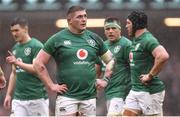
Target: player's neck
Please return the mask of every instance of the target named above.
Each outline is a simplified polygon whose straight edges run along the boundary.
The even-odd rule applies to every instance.
[[[140,29],[136,31],[135,36],[135,38],[137,38],[143,34],[143,33],[148,31],[147,30],[145,27],[144,29]]]
[[[68,28],[70,32],[74,34],[79,34],[77,35],[82,34],[83,34],[84,30],[78,30],[71,27]]]
[[[30,41],[31,39],[32,38],[28,35],[25,35],[22,40],[23,41],[18,42],[21,44],[24,44]]]

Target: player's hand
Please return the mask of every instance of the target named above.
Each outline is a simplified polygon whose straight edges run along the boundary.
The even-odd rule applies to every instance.
[[[4,75],[0,76],[0,90],[6,87],[6,80],[4,76],[2,76]]]
[[[11,96],[6,95],[4,102],[4,108],[8,110],[12,109],[11,108],[11,100],[12,100]]]
[[[100,90],[100,89],[104,89],[107,85],[108,84],[107,81],[106,81],[102,79],[96,79],[96,88]]]
[[[63,94],[63,93],[67,92],[68,89],[66,84],[58,85],[60,84],[54,84],[50,87],[51,89],[51,90],[57,93]]]
[[[14,53],[12,53],[9,51],[8,50],[9,56],[6,57],[6,61],[10,64],[16,64],[16,62],[18,62],[16,58],[13,54]]]
[[[141,76],[140,74],[140,79],[141,83],[145,85],[149,85],[152,79],[153,78],[148,75],[150,74],[142,74]]]

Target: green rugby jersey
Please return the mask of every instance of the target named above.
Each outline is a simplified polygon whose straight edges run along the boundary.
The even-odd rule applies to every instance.
[[[15,89],[14,98],[20,100],[29,100],[43,98],[47,98],[47,93],[44,85],[39,78],[32,74],[24,70],[17,66],[16,67],[16,85]],[[22,61],[25,63],[30,64],[32,64],[33,60],[36,56],[39,51],[43,46],[43,45],[41,42],[34,38],[31,39],[31,40],[24,44],[20,44],[18,43],[13,47],[12,51],[15,56],[16,56],[17,60]]]
[[[150,83],[150,85],[146,86],[141,83],[139,79],[140,75],[143,74],[148,74],[152,67],[153,67],[154,63],[154,58],[152,54],[152,52],[159,44],[158,40],[149,32],[144,32],[140,37],[136,38],[134,38],[132,44],[131,51],[129,55],[131,71],[132,89],[132,90],[137,91],[144,91],[152,93],[156,93],[161,91],[164,90],[165,87],[163,83],[158,77],[159,76],[155,76]]]
[[[124,99],[127,95],[128,94],[130,89],[131,89],[130,72],[129,61],[128,56],[129,58],[129,50],[131,45],[131,41],[128,39],[122,36],[123,37],[119,38],[116,42],[110,42],[109,40],[105,41],[105,43],[109,49],[113,54],[115,58],[116,61],[115,66],[112,77],[111,78],[106,88],[105,89],[106,99],[109,100],[115,97],[119,97]]]
[[[97,58],[107,52],[107,49],[103,42],[103,40],[98,36],[90,31],[86,30],[81,34],[75,34],[71,33],[68,29],[65,29],[61,31],[52,36],[44,45],[44,51],[45,51],[51,55],[52,55],[56,62],[57,66],[57,82],[60,84],[66,84],[68,88],[67,92],[63,94],[63,96],[84,100],[94,98],[96,97],[95,78],[96,80],[95,62]]]

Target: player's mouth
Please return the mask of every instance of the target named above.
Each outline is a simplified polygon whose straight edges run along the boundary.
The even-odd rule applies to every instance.
[[[113,38],[115,36],[113,35],[108,35],[109,38]]]
[[[81,25],[81,26],[86,27],[86,23],[82,24]]]

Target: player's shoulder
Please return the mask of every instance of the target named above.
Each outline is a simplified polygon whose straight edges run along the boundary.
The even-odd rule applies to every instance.
[[[122,42],[124,46],[128,46],[132,45],[132,41],[126,37],[124,36],[121,37],[121,42]]]
[[[98,42],[101,42],[102,44],[103,40],[98,34],[97,34],[89,30],[85,30],[85,32],[84,33],[89,37],[94,40]]]
[[[148,31],[148,32],[145,33],[143,37],[144,38],[146,38],[146,41],[153,41],[151,40],[157,41],[157,39],[152,33]]]
[[[155,45],[153,44],[158,45],[160,44],[158,40],[152,33],[148,32],[146,32],[146,34],[144,36],[143,42],[145,46],[150,45]]]
[[[50,37],[50,39],[54,40],[65,37],[69,35],[71,35],[69,30],[66,28],[63,29],[57,32]]]

